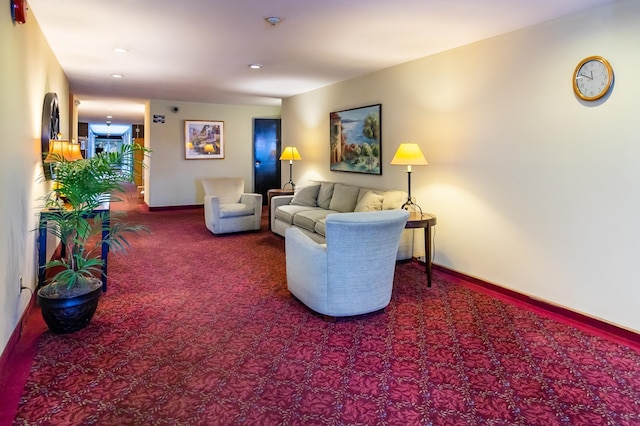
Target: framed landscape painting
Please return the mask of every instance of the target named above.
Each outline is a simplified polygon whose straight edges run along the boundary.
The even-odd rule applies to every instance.
[[[185,159],[189,160],[194,159],[220,159],[224,158],[224,121],[185,121]]]
[[[330,113],[330,170],[382,175],[381,150],[381,104],[367,106]]]

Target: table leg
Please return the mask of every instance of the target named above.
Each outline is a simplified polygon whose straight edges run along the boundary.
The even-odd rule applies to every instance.
[[[431,248],[431,226],[427,225],[424,229],[425,254],[425,260],[427,279],[427,286],[431,288],[432,282],[432,266],[431,261],[432,257]]]
[[[46,256],[47,234],[47,221],[41,217],[39,224],[38,237],[38,282],[37,286],[38,288],[42,287],[45,283],[45,272]]]
[[[107,266],[108,260],[109,246],[107,242],[103,242],[101,249],[101,256],[103,261],[101,278],[103,292],[107,292]],[[110,212],[106,211],[103,218],[102,227],[102,240],[106,241],[110,231]]]

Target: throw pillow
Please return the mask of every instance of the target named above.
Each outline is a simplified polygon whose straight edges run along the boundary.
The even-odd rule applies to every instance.
[[[383,210],[396,209],[401,208],[402,204],[407,201],[407,193],[403,191],[397,190],[384,191]]]
[[[317,198],[320,185],[312,185],[298,188],[295,192],[294,196],[289,204],[304,206],[315,207],[317,206]]]
[[[339,212],[353,212],[357,203],[357,197],[360,189],[359,187],[335,183],[334,189],[329,208],[332,210]]]
[[[371,191],[367,191],[361,199],[357,204],[354,211],[356,212],[377,211],[382,210],[382,205],[384,197],[376,194]]]

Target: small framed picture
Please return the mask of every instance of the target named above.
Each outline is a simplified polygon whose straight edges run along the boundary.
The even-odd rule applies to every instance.
[[[189,160],[196,159],[224,159],[224,121],[185,121],[185,159]]]

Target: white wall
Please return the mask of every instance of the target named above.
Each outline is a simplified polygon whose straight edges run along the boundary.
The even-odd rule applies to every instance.
[[[48,184],[39,181],[42,171],[40,141],[43,103],[46,92],[56,92],[59,98],[61,119],[60,127],[64,137],[68,137],[69,119],[68,108],[69,92],[67,79],[43,36],[34,16],[29,14],[27,23],[23,25],[13,25],[9,7],[0,7],[0,49],[2,56],[0,64],[0,149],[3,154],[0,158],[0,246],[0,353],[4,349],[31,297],[31,291],[19,291],[20,276],[24,285],[34,290],[36,281],[36,254],[35,249],[36,233],[31,231],[37,227],[39,199],[45,194]]]
[[[412,192],[424,210],[437,214],[435,263],[636,331],[640,331],[640,285],[636,267],[640,250],[640,134],[638,130],[640,89],[637,72],[640,67],[640,1],[623,0],[564,19],[497,37],[284,100],[282,107],[283,141],[295,141],[304,160],[294,164],[294,180],[323,179],[383,187],[406,188],[405,168],[388,165],[399,143],[408,140],[421,144],[430,166],[413,168]],[[329,111],[382,103],[383,177],[329,171]],[[592,54],[607,57],[615,72],[615,84],[609,98],[585,104],[572,93],[572,74],[579,61]]]
[[[253,118],[280,118],[280,107],[247,106],[193,103],[152,100],[148,107],[148,116],[165,115],[165,123],[145,122],[145,137],[147,145],[153,152],[149,161],[149,174],[145,181],[145,200],[150,207],[194,205],[203,203],[203,193],[200,182],[200,178],[209,177],[241,176],[245,178],[246,190],[253,190]],[[200,160],[186,160],[184,149],[184,120],[211,120],[224,122],[224,159]],[[179,106],[179,113],[171,113],[171,106]]]

